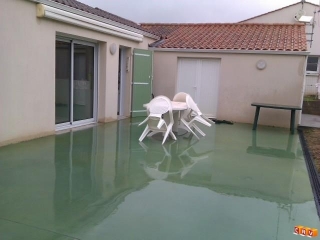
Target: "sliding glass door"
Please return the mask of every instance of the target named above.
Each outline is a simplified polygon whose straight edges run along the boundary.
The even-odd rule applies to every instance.
[[[73,92],[74,90],[73,99],[73,121],[78,121],[93,118],[94,94],[94,47],[78,44],[74,44],[73,65],[74,65],[73,72]]]
[[[71,100],[70,96],[71,88],[71,43],[59,41],[56,41],[56,79],[55,86],[56,90],[55,93],[55,123],[58,124],[70,122],[70,118]]]
[[[86,43],[73,40],[62,40],[58,39],[56,42],[56,95],[55,104],[56,116],[55,121],[57,125],[57,128],[62,128],[90,123],[95,121],[95,116],[96,82],[96,48],[94,44]]]

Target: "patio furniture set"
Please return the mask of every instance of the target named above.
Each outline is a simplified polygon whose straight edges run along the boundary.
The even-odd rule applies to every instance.
[[[157,133],[163,133],[164,137],[162,143],[163,145],[169,135],[175,140],[178,140],[173,132],[177,132],[179,126],[184,128],[198,139],[199,139],[196,130],[200,135],[205,136],[205,134],[195,123],[197,122],[209,127],[214,123],[214,122],[203,115],[200,109],[189,94],[182,92],[178,92],[171,101],[167,96],[160,95],[152,99],[150,102],[143,105],[147,110],[147,118],[138,125],[140,126],[146,123],[147,124],[139,139],[140,143],[147,136],[152,136]],[[253,126],[253,130],[256,130],[260,111],[260,108],[267,108],[291,110],[290,129],[291,134],[294,134],[295,114],[295,110],[301,110],[301,107],[297,106],[292,106],[261,103],[252,103],[251,105],[256,107],[255,116]]]
[[[199,138],[195,131],[196,130],[200,135],[205,136],[205,134],[195,123],[197,122],[209,127],[215,122],[212,121],[205,116],[204,116],[190,95],[183,92],[181,92],[176,94],[172,100],[165,96],[158,96],[153,99],[148,103],[143,106],[147,108],[147,118],[138,125],[140,126],[146,123],[147,124],[144,130],[139,139],[140,143],[147,136],[151,136],[157,133],[163,133],[164,137],[162,143],[163,145],[169,134],[174,140],[178,140],[173,132],[176,132],[181,122],[182,127],[193,134],[198,140]]]

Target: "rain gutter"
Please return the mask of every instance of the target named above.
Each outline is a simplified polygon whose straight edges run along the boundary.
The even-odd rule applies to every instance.
[[[68,12],[80,16],[90,19],[116,27],[136,33],[154,39],[158,40],[159,36],[153,34],[142,30],[137,29],[133,27],[105,18],[84,11],[71,7],[67,6],[63,4],[59,3],[49,0],[26,0],[33,2],[38,3],[54,8]]]
[[[292,55],[307,56],[311,53],[307,51],[285,51],[265,50],[242,50],[234,49],[236,50],[230,49],[225,50],[223,49],[196,49],[176,48],[163,48],[149,47],[149,51],[150,50],[157,52],[175,52],[196,53],[215,53],[219,54],[223,53],[232,54],[256,54],[277,55]]]

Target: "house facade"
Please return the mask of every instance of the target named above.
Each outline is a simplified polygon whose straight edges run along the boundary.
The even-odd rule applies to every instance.
[[[316,95],[317,93],[316,83],[320,82],[319,78],[320,68],[320,29],[319,18],[320,10],[319,5],[314,4],[307,2],[302,1],[274,11],[270,12],[242,21],[241,23],[288,23],[295,24],[293,23],[303,22],[303,20],[298,21],[301,16],[307,16],[313,18],[308,22],[304,22],[305,26],[306,24],[306,33],[308,44],[307,44],[310,54],[308,58],[308,62],[306,68],[305,95]]]
[[[195,100],[204,114],[218,119],[244,123],[253,123],[255,108],[251,106],[251,102],[262,102],[266,103],[301,106],[302,104],[306,57],[308,53],[306,43],[305,28],[304,24],[249,24],[142,24],[143,27],[157,33],[162,39],[150,45],[150,49],[154,50],[154,75],[153,90],[155,95],[165,95],[171,97],[177,92],[183,91],[189,93]],[[260,113],[259,124],[283,127],[289,127],[290,111],[265,109]],[[295,121],[299,123],[301,113],[299,113]]]
[[[0,74],[2,85],[0,92],[1,111],[0,118],[0,145],[2,145],[52,134],[58,129],[73,127],[98,122],[104,122],[116,120],[118,115],[130,116],[132,95],[133,57],[136,50],[147,51],[149,44],[157,40],[157,36],[141,28],[138,24],[111,14],[100,9],[94,8],[73,0],[42,0],[36,1],[22,0],[2,0],[0,4],[2,11],[0,15],[0,29],[2,41],[0,63],[1,69]],[[135,54],[143,58],[147,54]]]
[[[189,92],[206,115],[235,122],[252,123],[255,109],[250,106],[251,102],[264,102],[293,105],[302,105],[306,58],[309,53],[306,44],[305,26],[301,24],[147,24],[141,25],[99,9],[90,7],[75,0],[2,0],[0,6],[3,10],[0,16],[0,31],[2,39],[0,60],[2,85],[0,89],[0,146],[52,134],[59,130],[100,122],[114,121],[119,117],[138,116],[146,112],[142,105],[151,99],[151,90],[154,95],[165,95],[171,98],[179,91]],[[260,113],[259,124],[288,127],[290,112],[269,110]],[[295,122],[299,123],[299,113]]]

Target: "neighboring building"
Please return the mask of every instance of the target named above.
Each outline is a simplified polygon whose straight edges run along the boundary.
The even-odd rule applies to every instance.
[[[313,17],[310,23],[306,23],[306,31],[308,43],[308,51],[310,51],[306,68],[305,95],[313,95],[317,94],[316,83],[320,82],[319,78],[320,68],[320,30],[319,5],[314,4],[307,2],[298,2],[298,3],[290,5],[286,7],[278,9],[274,11],[270,12],[242,21],[240,23],[291,23],[293,24],[299,22],[297,18],[302,15],[307,16]]]
[[[246,24],[142,24],[143,27],[163,37],[162,39],[150,45],[150,49],[154,50],[154,74],[153,89],[155,95],[166,95],[172,98],[176,92],[182,91],[190,93],[204,113],[210,116],[231,121],[246,123],[253,123],[255,108],[251,106],[251,102],[262,102],[289,105],[302,105],[306,55],[308,55],[306,41],[305,28],[304,24],[256,24],[248,23]],[[259,124],[289,127],[290,111],[263,109],[259,120]],[[299,112],[296,123],[300,118]]]
[[[135,56],[143,58],[149,54],[142,54],[148,49],[148,45],[160,38],[133,22],[114,15],[97,8],[93,8],[74,0],[1,0],[0,5],[1,12],[0,17],[1,50],[0,65],[1,90],[0,97],[0,145],[11,143],[51,134],[57,129],[67,128],[97,122],[105,122],[117,119],[117,112],[124,116],[130,116],[131,106],[132,56],[135,49],[141,49],[142,53]],[[122,109],[117,109],[118,101]],[[151,87],[148,96],[150,101],[151,91]],[[117,82],[121,82],[121,88]]]

